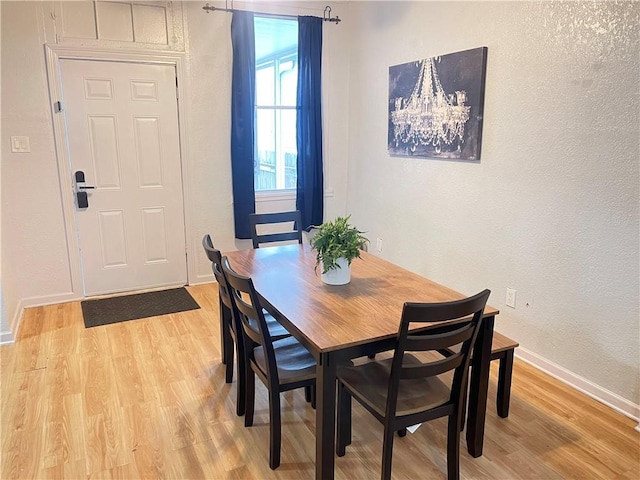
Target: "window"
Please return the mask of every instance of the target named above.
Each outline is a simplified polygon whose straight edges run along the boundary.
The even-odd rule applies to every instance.
[[[254,16],[256,64],[256,153],[254,161],[254,187],[256,192],[274,190],[295,189],[297,176],[296,113],[298,46],[298,25],[296,20]]]

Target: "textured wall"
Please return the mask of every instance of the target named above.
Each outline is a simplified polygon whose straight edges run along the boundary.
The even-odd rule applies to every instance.
[[[486,287],[493,289],[490,303],[500,309],[496,328],[519,340],[524,348],[636,404],[640,403],[639,366],[639,97],[638,32],[640,4],[628,2],[359,2],[352,4],[351,17],[350,137],[348,207],[359,227],[384,240],[382,256],[470,295]],[[489,47],[481,162],[466,162],[390,157],[387,152],[388,66],[481,46]],[[517,289],[517,309],[504,306],[506,286]]]

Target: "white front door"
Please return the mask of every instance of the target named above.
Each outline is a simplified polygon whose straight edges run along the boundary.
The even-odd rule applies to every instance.
[[[85,296],[173,285],[184,285],[187,280],[179,129],[178,125],[175,70],[173,66],[117,62],[62,59],[60,63],[63,94],[63,106],[72,172],[84,172],[86,186],[96,186],[86,190],[88,207],[84,207],[76,201],[76,219],[81,255]]]

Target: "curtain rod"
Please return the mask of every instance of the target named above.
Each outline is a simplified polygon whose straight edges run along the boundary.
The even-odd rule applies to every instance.
[[[227,12],[244,11],[246,10],[234,9],[233,6],[233,0],[231,2],[231,8],[227,8],[225,0],[225,8],[220,7],[210,6],[208,2],[202,9],[209,13],[212,11],[222,11]],[[322,16],[323,21],[328,22],[332,22],[338,24],[341,20],[337,15],[334,17],[331,16],[331,7],[327,5],[324,9],[323,18]],[[289,17],[294,18],[294,15],[288,15],[269,13],[264,13],[252,11],[252,12],[262,16],[281,17]],[[316,16],[316,18],[322,18],[317,16]]]

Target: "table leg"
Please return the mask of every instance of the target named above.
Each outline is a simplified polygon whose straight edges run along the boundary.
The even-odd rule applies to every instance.
[[[468,451],[472,457],[482,456],[484,433],[490,366],[490,362],[494,324],[494,315],[483,319],[482,325],[475,343],[472,361],[468,414],[466,438]]]
[[[336,384],[336,366],[334,360],[329,353],[322,353],[319,358],[316,374],[316,400],[317,404],[316,409],[316,480],[334,479],[335,457],[335,406]]]

